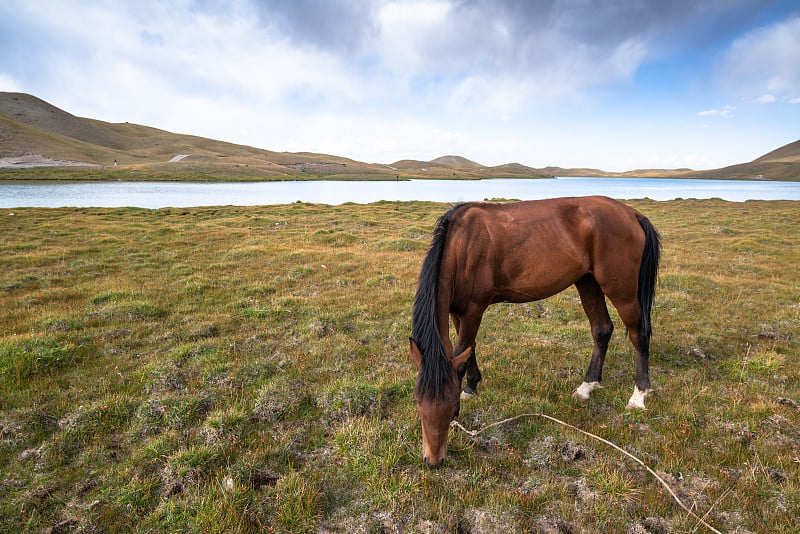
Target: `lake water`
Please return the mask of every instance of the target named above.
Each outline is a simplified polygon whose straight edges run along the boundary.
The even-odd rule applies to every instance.
[[[621,199],[649,198],[655,200],[669,200],[677,198],[717,198],[739,202],[749,200],[800,200],[800,182],[735,181],[674,179],[606,178],[569,178],[551,179],[433,180],[348,182],[344,181],[296,181],[241,183],[128,182],[82,182],[0,181],[0,208],[35,207],[139,207],[146,208],[285,204],[297,201],[336,205],[348,202],[369,203],[383,200],[394,201],[418,200],[444,202],[458,202],[497,198],[510,199],[537,199],[564,196],[583,196],[599,194]]]

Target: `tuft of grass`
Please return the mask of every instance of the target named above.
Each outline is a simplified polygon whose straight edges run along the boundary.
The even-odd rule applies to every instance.
[[[313,530],[321,517],[320,502],[320,492],[313,481],[303,476],[296,471],[293,471],[279,480],[274,489],[277,500],[277,518],[280,525],[292,532],[308,532]]]
[[[0,375],[10,383],[19,386],[22,382],[37,376],[55,373],[74,364],[79,356],[79,349],[73,345],[60,343],[56,338],[34,336],[23,339],[13,339],[0,341]]]
[[[421,251],[427,249],[429,244],[424,240],[415,240],[404,238],[402,239],[388,239],[376,244],[377,250],[406,252]]]

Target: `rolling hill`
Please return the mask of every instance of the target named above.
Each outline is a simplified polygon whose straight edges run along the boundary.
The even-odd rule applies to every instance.
[[[85,167],[140,173],[152,179],[185,179],[203,177],[222,179],[310,179],[323,177],[341,179],[447,178],[471,179],[492,178],[536,178],[562,176],[671,177],[733,179],[800,180],[800,140],[781,147],[750,162],[713,170],[699,171],[688,169],[640,169],[624,172],[609,172],[597,169],[550,167],[536,169],[517,163],[494,166],[485,166],[460,156],[446,155],[430,161],[402,160],[389,164],[365,163],[338,156],[305,152],[278,152],[194,136],[174,133],[146,126],[128,123],[111,123],[75,116],[29,94],[0,92],[0,177],[17,177],[19,173],[7,171],[33,167]],[[100,172],[99,179],[111,178]]]
[[[748,163],[739,164],[709,171],[702,171],[691,173],[692,177],[702,178],[729,179],[775,180],[786,181],[800,181],[800,140],[783,146],[760,157]]]
[[[568,169],[557,167],[548,167],[540,170],[555,176],[587,176],[634,177],[683,178],[708,179],[734,179],[755,180],[800,181],[800,140],[783,146],[760,157],[750,162],[738,164],[717,169],[698,171],[690,169],[640,169],[623,172],[608,172],[597,169]]]
[[[460,156],[447,155],[430,161],[408,160],[401,160],[386,166],[390,169],[396,170],[401,175],[406,176],[469,179],[494,178],[549,178],[555,175],[516,163],[512,163],[495,166],[485,166]]]
[[[194,136],[177,134],[145,126],[127,123],[116,124],[74,116],[31,95],[15,93],[0,93],[0,162],[5,161],[5,167],[34,166],[37,160],[46,165],[61,164],[112,167],[115,161],[124,168],[175,174],[214,174],[224,176],[240,176],[290,178],[307,173],[340,175],[391,174],[384,166],[367,164],[340,157],[307,153],[282,153]]]
[[[75,116],[32,95],[0,92],[0,169],[16,169],[38,166],[57,167],[76,166],[145,171],[155,178],[166,176],[176,178],[201,175],[247,179],[289,179],[327,177],[342,179],[393,179],[397,177],[460,178],[482,178],[506,176],[541,177],[545,175],[527,167],[487,167],[456,156],[447,156],[431,162],[415,162],[398,166],[365,163],[338,156],[305,152],[291,153],[273,151],[194,136],[173,133],[145,126],[127,123],[111,123]]]

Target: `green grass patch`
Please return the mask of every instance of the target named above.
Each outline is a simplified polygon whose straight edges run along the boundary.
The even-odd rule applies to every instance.
[[[416,280],[436,220],[448,207],[442,204],[381,202],[333,207],[298,203],[285,206],[166,209],[14,209],[15,217],[0,214],[0,532],[84,531],[112,532],[692,532],[697,526],[641,467],[606,446],[540,419],[523,419],[487,430],[476,439],[451,431],[446,467],[430,472],[421,463],[421,429],[413,399],[416,370],[407,353]],[[543,411],[620,445],[661,474],[688,505],[722,532],[793,532],[800,512],[800,360],[796,357],[800,334],[800,222],[797,202],[647,201],[630,202],[648,216],[663,235],[663,261],[653,314],[651,373],[654,390],[643,413],[623,409],[633,387],[633,353],[615,309],[609,309],[616,326],[603,374],[605,386],[584,406],[569,396],[583,378],[592,349],[589,327],[574,287],[545,301],[492,306],[484,317],[476,346],[483,378],[477,398],[461,403],[460,422],[476,429],[518,414]]]
[[[74,364],[78,357],[78,349],[74,345],[61,343],[53,337],[33,337],[28,339],[18,340],[5,340],[0,343],[0,374],[7,380],[17,384],[36,376],[47,375],[64,369]]]

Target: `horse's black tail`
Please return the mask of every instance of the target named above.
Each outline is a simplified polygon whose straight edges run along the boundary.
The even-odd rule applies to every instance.
[[[434,229],[431,245],[424,259],[419,277],[417,291],[413,307],[412,322],[412,338],[423,355],[418,384],[419,394],[431,394],[436,397],[441,396],[443,386],[450,374],[450,363],[439,335],[436,305],[438,279],[450,222],[455,211],[460,206],[455,206],[439,218]]]
[[[649,338],[652,332],[651,321],[651,311],[654,298],[659,265],[661,244],[659,234],[647,217],[641,216],[638,220],[645,234],[645,243],[640,265],[638,283],[638,300],[640,311],[640,332]]]

